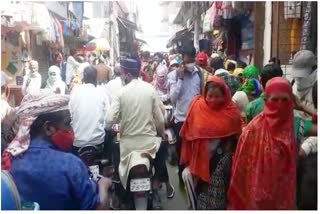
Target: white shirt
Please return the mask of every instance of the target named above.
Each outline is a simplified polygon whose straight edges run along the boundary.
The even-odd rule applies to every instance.
[[[80,63],[79,63],[75,60],[73,56],[69,56],[67,60],[66,71],[66,81],[67,85],[70,85],[72,79],[74,75],[74,74],[79,66],[80,66]]]
[[[104,142],[105,132],[106,111],[109,106],[108,103],[108,99],[106,95],[100,87],[96,87],[92,84],[83,84],[75,87],[70,96],[70,102],[69,104],[71,116],[71,125],[73,129],[75,135],[75,139],[73,145],[77,147],[82,147],[92,145],[96,145],[100,144]]]
[[[24,76],[23,84],[22,89],[22,94],[25,95],[31,93],[32,91],[36,91],[40,90],[42,82],[42,78],[39,72],[35,72],[33,73],[29,73],[28,75]]]
[[[116,78],[108,82],[106,86],[108,89],[112,97],[113,100],[115,96],[119,95],[119,93],[123,87],[123,85],[120,77],[116,77]]]

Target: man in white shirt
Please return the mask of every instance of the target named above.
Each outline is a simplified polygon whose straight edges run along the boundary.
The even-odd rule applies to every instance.
[[[106,112],[109,105],[109,101],[101,89],[97,88],[97,71],[93,66],[89,66],[84,69],[83,80],[83,84],[75,87],[70,96],[70,102],[69,104],[72,122],[71,123],[75,136],[73,145],[75,150],[87,146],[97,146],[103,150],[103,146],[105,134],[105,130]]]
[[[22,89],[22,94],[25,95],[32,92],[33,91],[38,91],[41,87],[42,82],[42,78],[39,72],[39,66],[37,61],[33,60],[31,60],[30,63],[30,73],[25,75],[24,77]]]
[[[77,53],[75,49],[71,49],[70,51],[70,55],[67,60],[66,71],[66,83],[69,87],[70,85],[72,80],[76,72],[80,65],[80,63],[76,61],[75,57],[76,53]]]
[[[161,136],[165,136],[164,119],[161,107],[161,102],[155,90],[152,85],[138,79],[139,73],[139,69],[137,61],[132,59],[125,59],[120,61],[121,67],[121,74],[122,78],[126,84],[123,88],[118,96],[116,96],[112,103],[110,111],[107,115],[107,126],[110,127],[120,120],[120,155],[121,159],[119,167],[119,176],[123,187],[126,188],[129,174],[131,168],[138,165],[144,165],[149,169],[149,159],[141,157],[141,153],[147,153],[153,158],[157,159],[156,155],[161,143]],[[161,206],[160,199],[154,185],[154,193],[153,208],[157,209]],[[158,161],[155,161],[155,172],[159,172],[157,164]]]
[[[123,87],[123,83],[121,79],[121,70],[120,63],[117,63],[115,66],[114,71],[115,79],[113,79],[109,82],[107,84],[107,88],[109,91],[112,97],[112,99],[120,92]]]

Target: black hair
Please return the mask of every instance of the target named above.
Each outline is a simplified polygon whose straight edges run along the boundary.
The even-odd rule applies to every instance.
[[[51,123],[52,125],[56,126],[65,119],[65,115],[66,116],[64,112],[69,111],[67,110],[63,110],[65,111],[60,111],[49,113],[39,115],[35,121],[33,123],[30,128],[30,136],[31,140],[39,136],[43,131],[43,125],[47,122]]]
[[[216,89],[217,88],[221,91],[224,96],[225,94],[225,92],[221,86],[213,82],[208,82],[205,87],[205,92],[208,93],[206,92],[210,89]]]
[[[272,62],[276,65],[281,66],[281,64],[280,59],[276,58],[277,57],[272,57],[269,61],[270,64]]]
[[[180,51],[180,52],[182,55],[186,55],[191,57],[194,58],[196,57],[196,50],[194,46],[190,44],[183,46]]]
[[[248,66],[247,65],[245,62],[244,62],[240,60],[238,60],[237,63],[237,68],[241,68],[243,69]]]
[[[227,66],[227,70],[230,71],[234,71],[236,67],[236,65],[234,64],[235,63],[229,62]]]
[[[216,57],[212,59],[211,58],[210,65],[215,71],[219,69],[223,69],[224,68],[223,59],[220,57]]]
[[[142,52],[141,56],[146,59],[149,58],[150,58],[150,52],[149,51],[146,51]]]
[[[265,87],[267,82],[271,79],[275,77],[281,77],[283,76],[283,72],[280,66],[271,64],[265,65],[261,72],[260,75],[261,80],[260,80],[263,87],[264,89]]]
[[[83,81],[86,83],[91,83],[95,85],[96,85],[97,81],[97,71],[95,67],[93,66],[88,66],[84,69],[83,76]]]
[[[313,84],[312,93],[312,98],[315,109],[317,109],[317,82],[315,82],[314,86]]]
[[[77,62],[82,63],[85,61],[83,60],[82,60],[80,56],[76,56],[75,59]]]
[[[75,48],[71,48],[73,49],[70,49],[70,55],[73,56],[77,53],[77,50]]]

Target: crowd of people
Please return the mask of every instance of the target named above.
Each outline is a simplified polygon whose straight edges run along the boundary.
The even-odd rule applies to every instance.
[[[293,62],[291,83],[285,77],[278,60],[274,58],[261,69],[231,57],[225,58],[216,53],[209,56],[204,50],[198,53],[192,45],[185,45],[175,54],[171,55],[144,51],[129,58],[124,56],[112,67],[106,64],[106,56],[93,54],[81,58],[73,49],[66,62],[65,75],[61,73],[62,63],[49,67],[47,85],[42,89],[38,63],[33,60],[26,64],[22,92],[24,97],[20,106],[13,108],[7,102],[9,77],[1,72],[1,114],[2,168],[10,172],[22,198],[38,202],[41,209],[108,209],[108,189],[111,185],[110,179],[102,178],[97,182],[92,180],[84,163],[77,157],[80,149],[90,145],[96,146],[106,157],[116,156],[116,167],[123,190],[127,188],[130,169],[137,164],[150,165],[141,156],[141,152],[149,154],[154,160],[153,199],[153,209],[161,209],[161,203],[158,191],[164,182],[168,198],[174,198],[175,190],[170,180],[166,164],[167,155],[172,164],[178,164],[178,175],[186,190],[190,209],[197,210],[242,210],[317,209],[317,103],[317,59],[311,51],[303,50],[296,53]],[[114,150],[111,131],[116,123],[120,128],[120,151]],[[126,200],[126,194],[119,194],[120,200]]]

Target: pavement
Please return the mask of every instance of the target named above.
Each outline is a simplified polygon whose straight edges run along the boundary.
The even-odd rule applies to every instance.
[[[174,186],[175,190],[175,194],[174,198],[170,199],[167,198],[166,193],[166,187],[163,183],[162,188],[159,192],[161,200],[161,202],[163,210],[188,210],[187,196],[185,190],[184,191],[184,186],[179,184],[178,170],[178,166],[172,166],[169,164],[167,164],[168,171],[171,184]]]

